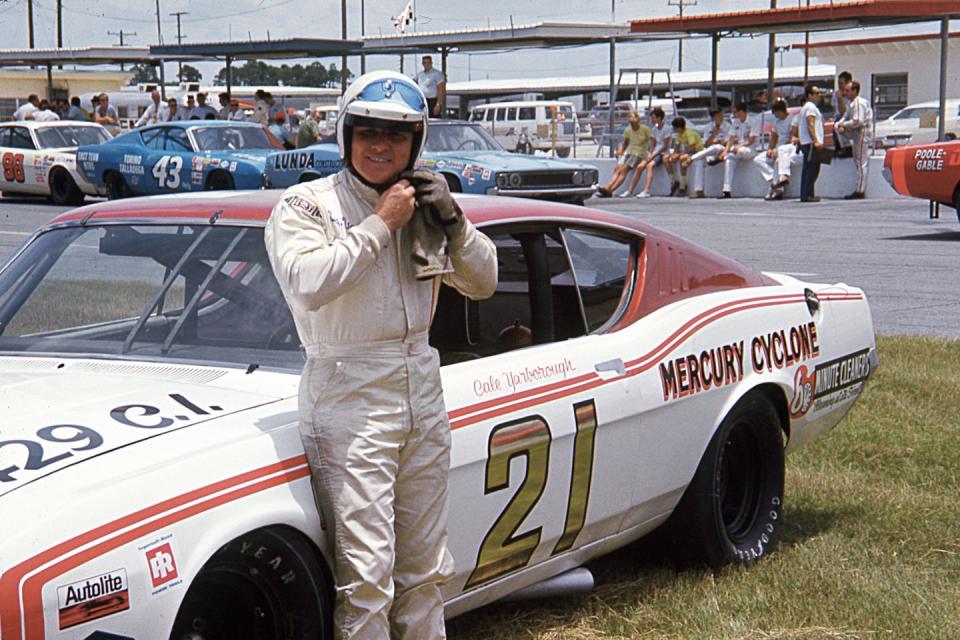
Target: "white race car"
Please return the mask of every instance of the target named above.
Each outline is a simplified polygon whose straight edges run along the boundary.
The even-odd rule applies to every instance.
[[[58,205],[75,205],[83,202],[85,195],[97,195],[96,187],[84,179],[76,168],[76,150],[79,145],[98,144],[105,142],[111,137],[104,127],[96,123],[73,121],[54,121],[50,122],[19,121],[0,124],[0,159],[3,168],[0,177],[0,190],[4,195],[13,194],[45,195]]]
[[[3,640],[152,638],[226,640],[330,638],[331,586],[329,533],[317,511],[297,427],[297,390],[303,357],[292,320],[267,261],[261,233],[280,191],[262,191],[170,196],[114,201],[67,212],[42,229],[0,270],[0,629]],[[430,340],[441,353],[443,385],[453,433],[449,533],[456,575],[443,589],[449,617],[542,583],[663,526],[672,527],[679,553],[714,566],[755,561],[772,550],[783,515],[784,456],[837,424],[855,401],[878,361],[870,312],[862,290],[842,284],[808,284],[784,275],[759,273],[631,218],[584,208],[531,200],[462,196],[461,207],[498,245],[499,285],[493,298],[475,303],[443,288]]]

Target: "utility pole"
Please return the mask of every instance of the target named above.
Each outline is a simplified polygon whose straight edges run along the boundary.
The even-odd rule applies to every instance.
[[[341,96],[345,93],[347,86],[347,82],[348,78],[347,73],[347,57],[345,53],[341,57],[341,68],[340,72],[341,80]],[[341,36],[343,41],[346,41],[347,37],[347,17],[346,0],[341,0]]]
[[[58,49],[63,49],[63,32],[62,25],[63,27],[62,14],[62,0],[57,0],[56,3],[57,27],[57,45]]]
[[[679,16],[682,20],[684,13],[684,8],[688,6],[697,6],[698,2],[697,0],[668,0],[668,6],[676,6],[679,10]],[[678,72],[682,72],[683,68],[682,58],[683,60],[683,39],[680,39],[678,43],[679,47],[678,64]]]
[[[33,0],[28,0],[27,6],[28,8],[28,40],[30,49],[34,49],[34,31],[33,8]]]
[[[768,66],[767,93],[766,108],[772,108],[774,98],[775,76],[776,40],[775,32],[771,32],[769,36],[768,47]],[[777,7],[777,0],[770,0],[770,9],[774,11]]]
[[[162,100],[166,100],[165,91],[165,78],[164,59],[159,59],[160,91]],[[155,0],[156,10],[157,31],[158,41],[158,46],[163,46],[160,16],[160,0]]]
[[[119,32],[115,32],[107,31],[108,35],[113,35],[119,37],[119,46],[122,47],[124,46],[124,36],[134,36],[138,34],[135,32],[126,32],[121,29]],[[124,70],[124,65],[121,61],[120,66],[121,70]]]
[[[190,13],[185,11],[178,11],[168,14],[176,17],[177,23],[177,39],[178,45],[182,45],[183,36],[181,32],[181,16]],[[183,83],[182,70],[182,61],[178,60],[178,81]]]

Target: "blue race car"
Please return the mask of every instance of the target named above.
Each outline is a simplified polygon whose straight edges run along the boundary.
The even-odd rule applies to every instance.
[[[427,142],[418,166],[432,169],[444,175],[452,192],[517,196],[580,203],[594,194],[599,177],[598,169],[590,165],[574,161],[532,156],[508,152],[479,125],[467,122],[438,120],[429,122]],[[317,144],[303,149],[274,153],[267,160],[265,187],[284,188],[300,182],[316,179],[334,173],[340,169],[338,146],[331,144]]]
[[[164,123],[130,131],[102,144],[80,146],[77,155],[78,169],[87,180],[96,185],[99,193],[113,198],[164,193],[230,189],[260,189],[263,185],[263,173],[267,156],[283,147],[265,128],[256,123],[197,120]]]

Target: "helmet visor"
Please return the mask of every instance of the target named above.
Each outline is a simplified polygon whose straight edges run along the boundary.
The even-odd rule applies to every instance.
[[[391,78],[386,78],[369,83],[359,94],[356,99],[365,102],[384,102],[384,101],[401,103],[415,111],[422,112],[426,107],[422,93],[418,88],[410,83]]]

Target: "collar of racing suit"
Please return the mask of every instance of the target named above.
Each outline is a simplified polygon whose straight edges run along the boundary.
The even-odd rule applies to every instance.
[[[373,185],[360,176],[351,166],[345,173],[350,185],[362,199],[375,208],[380,196],[394,182],[390,182],[384,185]]]

